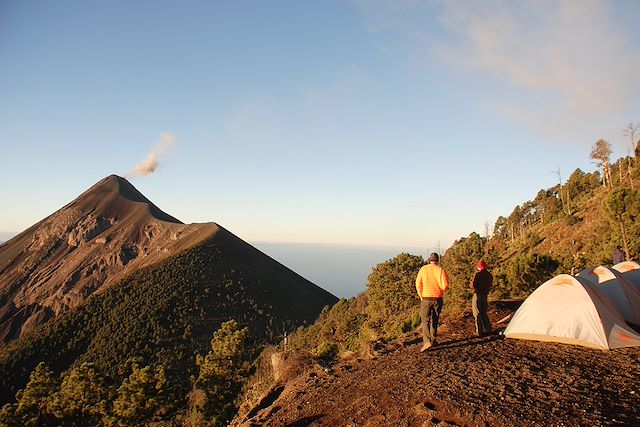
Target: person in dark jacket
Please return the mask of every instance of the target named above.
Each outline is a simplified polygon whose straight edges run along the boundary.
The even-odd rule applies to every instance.
[[[488,315],[488,297],[493,281],[493,275],[487,270],[487,266],[485,262],[481,260],[476,264],[477,271],[469,283],[473,292],[472,303],[472,311],[475,321],[477,334],[481,337],[492,334],[492,327]]]
[[[623,262],[625,259],[621,246],[618,245],[614,250],[613,255],[613,265]]]

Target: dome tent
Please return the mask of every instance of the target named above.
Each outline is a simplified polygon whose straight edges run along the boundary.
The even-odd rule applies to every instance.
[[[625,321],[633,326],[640,326],[640,290],[627,281],[620,272],[611,268],[604,266],[599,266],[582,270],[577,276],[586,279],[594,284],[595,290],[607,296],[613,303],[623,317]]]
[[[610,299],[603,294],[595,290],[595,285],[584,279],[565,274],[561,274],[540,285],[523,303],[514,315],[503,334],[508,338],[513,338],[574,344],[597,349],[611,349],[625,347],[640,346],[640,336],[629,327]]]

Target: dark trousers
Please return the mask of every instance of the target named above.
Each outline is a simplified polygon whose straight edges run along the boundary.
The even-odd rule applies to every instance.
[[[472,312],[475,320],[476,326],[476,331],[479,336],[491,335],[492,331],[492,327],[488,315],[488,302],[487,295],[479,294],[474,293],[472,299]]]
[[[439,320],[439,316],[443,306],[443,299],[437,300],[422,300],[420,311],[422,326],[422,332],[424,343],[429,342],[433,343],[436,337],[438,324]]]

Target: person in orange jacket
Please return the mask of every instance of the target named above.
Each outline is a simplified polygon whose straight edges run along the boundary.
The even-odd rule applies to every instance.
[[[421,267],[416,278],[416,289],[421,301],[421,306],[420,310],[422,325],[423,345],[420,352],[424,352],[435,344],[436,340],[439,317],[443,304],[443,296],[449,285],[448,277],[446,271],[439,264],[439,255],[433,252],[429,257],[429,263]]]

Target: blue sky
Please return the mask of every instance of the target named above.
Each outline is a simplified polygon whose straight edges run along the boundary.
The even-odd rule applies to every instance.
[[[0,231],[21,231],[60,208],[100,179],[113,173],[127,176],[138,189],[162,209],[186,223],[215,221],[247,241],[382,245],[405,247],[447,247],[456,239],[484,227],[557,182],[557,168],[566,179],[574,169],[593,170],[588,154],[596,139],[605,138],[613,145],[615,158],[626,155],[631,143],[622,134],[628,122],[640,122],[640,26],[640,1],[402,1],[398,0],[310,1],[0,1]],[[158,161],[154,173],[144,176],[137,171],[146,161]]]

